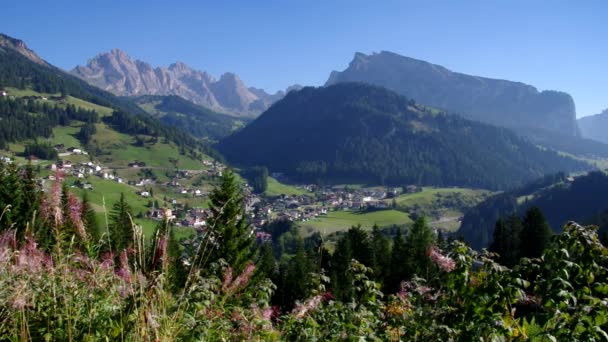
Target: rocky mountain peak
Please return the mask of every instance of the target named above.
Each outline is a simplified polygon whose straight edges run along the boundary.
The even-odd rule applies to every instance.
[[[219,112],[247,116],[254,116],[264,111],[274,102],[282,97],[282,93],[278,95],[271,95],[260,89],[250,90],[235,73],[224,73],[218,81],[205,71],[195,70],[183,62],[175,62],[166,67],[155,67],[143,61],[131,59],[127,53],[119,49],[113,49],[108,52],[100,54],[88,62],[87,66],[76,66],[71,73],[96,86],[122,96],[159,95],[176,95],[195,103]]]
[[[19,53],[34,62],[43,65],[48,65],[48,63],[38,56],[35,52],[28,48],[28,47],[24,41],[14,38],[4,34],[0,33],[0,48],[7,48],[15,51]]]
[[[388,88],[425,105],[458,113],[468,118],[500,126],[514,128],[535,128],[570,136],[578,136],[575,107],[571,96],[562,92],[545,91],[540,92],[532,86],[517,82],[468,75],[451,71],[445,67],[386,51],[368,55],[361,53],[356,53],[348,68],[341,72],[332,72],[325,85],[347,82],[364,82]]]

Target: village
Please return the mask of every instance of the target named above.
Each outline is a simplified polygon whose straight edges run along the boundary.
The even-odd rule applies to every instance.
[[[202,204],[207,201],[211,189],[193,185],[192,178],[203,175],[207,180],[216,180],[227,167],[223,164],[215,161],[203,160],[201,170],[175,170],[171,179],[161,182],[153,178],[141,177],[137,180],[120,177],[117,170],[92,161],[73,162],[64,158],[74,155],[88,156],[87,152],[78,148],[56,145],[55,148],[63,159],[45,166],[50,172],[45,178],[50,181],[54,181],[58,172],[65,176],[75,177],[72,187],[93,190],[93,185],[88,180],[93,177],[130,186],[136,195],[149,199],[149,208],[139,217],[154,220],[171,219],[177,227],[190,227],[202,232],[208,226],[211,213],[206,206],[190,206],[184,202],[188,198],[198,198]],[[390,209],[395,205],[393,199],[404,192],[411,193],[421,191],[420,187],[410,186],[402,188],[373,187],[365,188],[342,186],[293,185],[302,193],[297,195],[287,195],[269,196],[253,193],[253,188],[244,182],[243,188],[245,211],[248,220],[258,235],[262,236],[262,226],[274,220],[287,220],[295,222],[306,222],[327,214],[331,211],[362,211]],[[139,173],[145,175],[149,169],[144,162],[136,161],[128,162],[128,168],[143,171]],[[288,181],[282,174],[274,173],[273,178]],[[155,194],[153,188],[162,189],[162,195]],[[5,162],[10,162],[10,158],[3,157]]]

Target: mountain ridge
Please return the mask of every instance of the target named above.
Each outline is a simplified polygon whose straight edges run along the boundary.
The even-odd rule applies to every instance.
[[[198,105],[204,106],[215,111],[241,116],[254,116],[266,109],[273,103],[284,96],[286,92],[280,91],[274,94],[269,94],[260,88],[247,87],[241,79],[236,74],[229,72],[222,74],[218,80],[205,71],[196,70],[182,62],[175,62],[166,67],[155,67],[148,63],[138,59],[134,59],[121,49],[113,49],[108,52],[101,53],[90,59],[85,66],[77,66],[69,72],[91,84],[121,96],[162,95],[177,95]]]
[[[576,136],[580,135],[577,125],[575,104],[571,96],[566,93],[547,90],[540,92],[534,87],[523,83],[464,74],[452,71],[442,66],[400,55],[392,52],[384,51],[368,55],[358,52],[343,72],[333,71],[324,85],[330,85],[342,82],[364,82],[385,87],[429,106],[438,108],[461,114],[467,118],[509,128],[523,127],[527,126],[555,131],[561,134]]]
[[[604,143],[608,143],[608,108],[601,112],[601,113],[589,116],[583,117],[577,120],[582,134],[585,138],[592,139]]]
[[[517,185],[551,172],[591,169],[583,163],[559,156],[556,152],[542,149],[507,129],[465,119],[459,116],[435,112],[385,88],[361,83],[341,83],[333,86],[316,88],[308,87],[296,92],[291,92],[243,129],[220,141],[218,147],[227,159],[244,166],[263,165],[303,181],[321,181],[364,182],[378,184],[413,184],[447,186],[468,186],[495,189],[503,189]]]

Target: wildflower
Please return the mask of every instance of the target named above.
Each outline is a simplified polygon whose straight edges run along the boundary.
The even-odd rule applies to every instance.
[[[255,266],[253,263],[249,263],[245,268],[245,269],[232,283],[229,288],[230,290],[234,290],[239,289],[245,286],[249,281],[255,270]]]
[[[68,196],[68,210],[70,221],[74,224],[77,233],[82,240],[86,239],[86,233],[84,228],[84,224],[82,220],[82,205],[80,201],[74,195],[70,193]]]
[[[123,250],[123,251],[120,256],[119,260],[120,264],[119,265],[119,269],[116,270],[116,275],[124,280],[125,282],[130,283],[131,281],[131,273],[128,262],[128,255],[126,250]]]
[[[293,311],[294,316],[298,319],[303,318],[307,313],[315,309],[322,303],[325,298],[328,298],[327,293],[317,295],[309,299],[304,303],[299,303]]]
[[[12,303],[12,307],[16,310],[21,310],[25,309],[28,305],[26,300],[24,297],[20,296],[16,296],[13,300]]]
[[[233,273],[233,269],[229,266],[228,266],[225,272],[222,285],[222,289],[225,291],[227,290],[229,286],[232,281]]]
[[[443,255],[439,249],[435,246],[431,246],[428,251],[428,254],[431,259],[438,267],[444,271],[449,273],[455,269],[456,265],[455,261],[449,257]]]

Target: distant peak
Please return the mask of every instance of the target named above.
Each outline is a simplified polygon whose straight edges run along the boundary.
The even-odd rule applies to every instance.
[[[174,71],[181,71],[192,70],[188,65],[180,61],[176,61],[178,62],[173,63],[170,65],[169,65],[168,69]]]
[[[36,63],[44,65],[49,65],[33,51],[29,49],[25,42],[19,39],[14,38],[4,34],[0,33],[0,47],[8,48],[16,51],[27,58]]]

